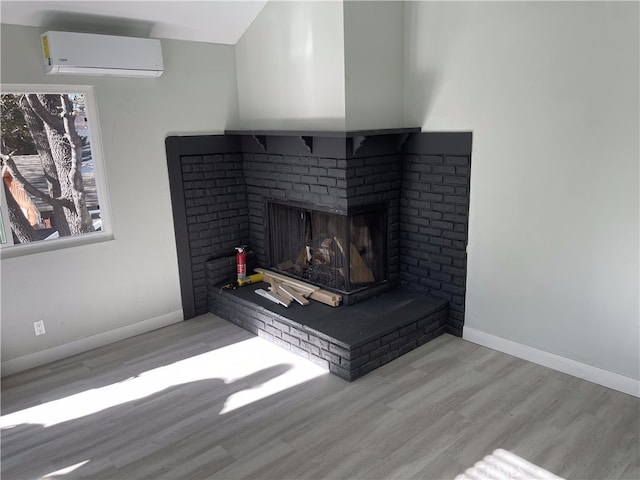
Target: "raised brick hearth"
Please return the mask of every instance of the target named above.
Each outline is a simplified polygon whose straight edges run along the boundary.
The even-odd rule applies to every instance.
[[[287,308],[272,303],[255,294],[255,288],[267,288],[268,284],[262,283],[232,290],[222,289],[212,289],[210,295],[212,312],[321,366],[345,380],[352,381],[445,332],[448,315],[448,305],[446,301],[436,299],[405,290],[395,290],[351,306],[332,307],[314,302],[307,306],[293,304]]]

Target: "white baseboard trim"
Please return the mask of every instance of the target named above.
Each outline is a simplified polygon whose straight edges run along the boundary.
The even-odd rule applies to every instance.
[[[94,335],[19,357],[2,362],[1,367],[2,377],[36,367],[96,348],[176,323],[183,321],[183,309],[175,311],[102,333]]]
[[[463,339],[558,371],[619,391],[633,396],[640,397],[640,381],[618,374],[531,347],[465,326],[463,330]]]

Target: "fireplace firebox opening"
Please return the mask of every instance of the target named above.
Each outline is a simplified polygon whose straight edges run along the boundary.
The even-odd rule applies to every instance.
[[[282,204],[275,201],[267,201],[269,247],[271,268],[294,277],[341,293],[347,297],[352,293],[365,291],[386,282],[388,269],[387,262],[387,243],[388,221],[386,204],[378,204],[359,207],[356,211],[345,214],[322,211],[304,205]]]

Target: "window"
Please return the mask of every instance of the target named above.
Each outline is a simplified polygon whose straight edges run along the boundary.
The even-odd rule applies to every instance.
[[[96,110],[91,86],[11,86],[3,85],[1,95],[1,174],[0,245],[3,257],[64,247],[76,244],[111,238],[108,221],[107,205],[105,200],[106,184],[101,159],[101,152]]]

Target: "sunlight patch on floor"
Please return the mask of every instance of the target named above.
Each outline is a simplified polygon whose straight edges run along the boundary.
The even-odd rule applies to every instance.
[[[463,473],[455,477],[455,480],[514,480],[518,479],[525,480],[563,480],[562,478],[520,457],[509,451],[502,449],[497,449],[490,455],[485,456],[482,460],[477,462]]]
[[[39,424],[46,427],[82,417],[149,396],[169,388],[204,380],[222,380],[226,384],[236,384],[238,391],[230,387],[230,393],[220,414],[224,414],[328,373],[326,370],[259,337],[255,337],[144,372],[136,376],[114,384],[88,390],[0,417],[0,428],[5,429],[24,424]]]
[[[88,463],[91,460],[86,460],[70,466],[47,474],[41,477],[43,479],[54,479],[68,474]]]
[[[263,339],[255,338],[255,341],[243,342],[234,345],[233,357],[243,359],[223,369],[226,374],[227,382],[245,382],[261,370],[287,365],[290,367],[285,373],[277,375],[265,382],[261,382],[250,388],[241,390],[229,396],[220,414],[224,414],[313,379],[321,375],[328,374],[328,371]]]

